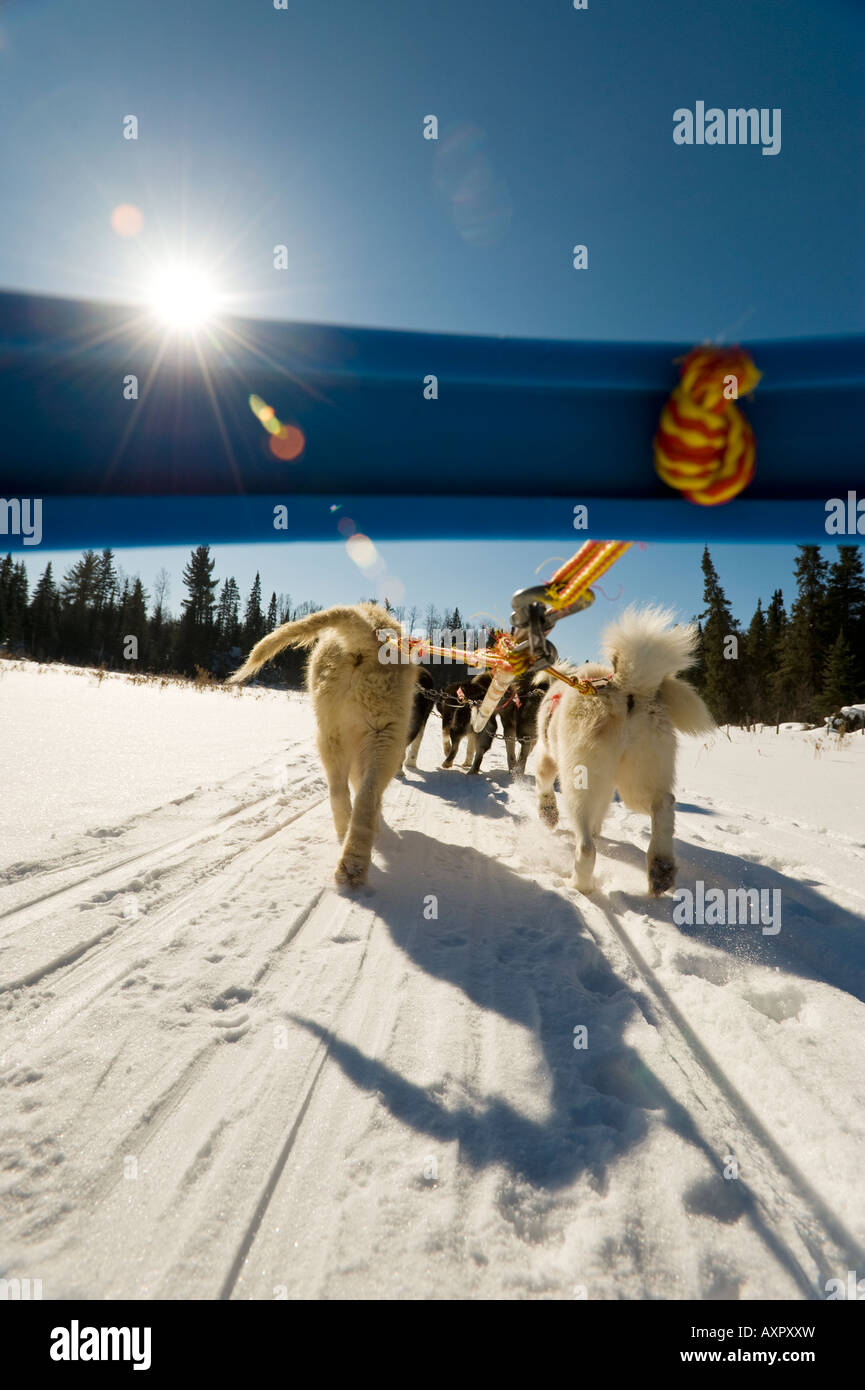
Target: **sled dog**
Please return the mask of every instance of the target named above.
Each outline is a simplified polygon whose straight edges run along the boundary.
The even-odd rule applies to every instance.
[[[384,608],[369,602],[333,607],[284,624],[259,641],[228,683],[239,684],[251,677],[267,661],[288,646],[314,646],[307,670],[307,682],[317,722],[317,743],[327,779],[334,825],[342,847],[335,874],[336,882],[356,887],[365,881],[380,817],[382,793],[388,782],[400,771],[406,750],[418,675],[415,663],[381,663],[379,653],[386,640],[401,636],[399,626]]]
[[[659,895],[673,886],[675,879],[673,840],[676,731],[692,735],[714,730],[712,715],[694,689],[676,674],[693,664],[697,634],[694,626],[673,626],[673,614],[656,608],[630,608],[604,632],[603,647],[609,666],[591,663],[566,670],[570,675],[598,682],[588,695],[553,679],[543,699],[538,718],[538,745],[535,775],[540,819],[553,828],[558,822],[558,808],[554,788],[556,776],[576,840],[573,884],[584,893],[591,892],[596,854],[595,842],[616,789],[629,809],[651,815],[651,836],[647,853],[648,884],[651,895]]]
[[[446,686],[439,696],[438,707],[442,723],[442,740],[444,757],[441,767],[446,769],[452,767],[463,739],[466,740],[465,755],[461,764],[472,775],[478,775],[484,758],[496,736],[497,720],[494,712],[481,734],[476,734],[471,727],[471,710],[481,704],[491,681],[489,673],[481,672],[470,680],[458,681]]]
[[[537,741],[537,723],[540,706],[549,682],[554,679],[542,671],[533,681],[531,676],[524,677],[515,683],[505,694],[498,710],[505,742],[508,770],[518,776],[525,775],[527,761]],[[520,744],[519,757],[516,752],[517,740]]]
[[[428,720],[437,699],[433,679],[428,671],[422,668],[418,671],[418,683],[414,694],[405,755],[404,768],[413,769],[417,767],[417,757]]]

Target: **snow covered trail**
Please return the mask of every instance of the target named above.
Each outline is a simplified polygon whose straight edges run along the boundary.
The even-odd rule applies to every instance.
[[[391,784],[368,888],[352,895],[332,886],[336,847],[305,698],[255,690],[235,694],[146,685],[52,668],[7,666],[0,676],[0,718],[18,735],[3,746],[0,876],[0,1217],[0,1275],[42,1278],[46,1298],[821,1298],[827,1280],[865,1271],[861,1170],[865,1129],[865,846],[861,829],[865,738],[764,733],[683,744],[677,834],[681,884],[780,889],[784,916],[777,936],[753,926],[675,926],[672,900],[645,897],[646,820],[613,806],[599,850],[600,888],[589,900],[570,889],[571,835],[537,823],[531,780],[512,782],[498,740],[479,779],[440,770],[439,721],[430,719],[418,770]],[[38,737],[38,751],[25,771],[15,753]]]

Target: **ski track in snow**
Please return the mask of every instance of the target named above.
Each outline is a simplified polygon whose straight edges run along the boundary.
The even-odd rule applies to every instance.
[[[765,733],[682,742],[677,829],[680,886],[779,888],[783,930],[765,937],[756,926],[676,927],[672,899],[645,896],[646,820],[614,804],[599,845],[599,889],[588,899],[571,888],[572,836],[536,821],[532,779],[511,780],[497,739],[480,778],[440,770],[439,721],[430,718],[418,769],[391,784],[368,887],[353,894],[332,885],[337,849],[305,699],[256,690],[237,695],[90,683],[75,673],[26,668],[3,672],[0,700],[43,732],[45,763],[71,786],[86,775],[99,833],[82,831],[78,800],[1,767],[17,854],[0,865],[0,1216],[0,1275],[42,1278],[47,1298],[814,1298],[849,1269],[865,1272],[861,1161],[865,1122],[865,889],[861,791],[865,740]],[[111,787],[121,730],[147,773],[118,800]],[[88,762],[70,734],[102,703],[101,743],[87,743]],[[52,803],[44,829],[31,808],[41,794]],[[223,760],[236,719],[245,744]],[[577,1028],[588,1029],[588,1048],[574,1048]],[[48,717],[63,704],[62,731]]]

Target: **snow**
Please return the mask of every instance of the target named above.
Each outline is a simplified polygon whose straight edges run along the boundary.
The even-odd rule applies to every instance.
[[[512,781],[498,740],[479,779],[440,770],[439,721],[430,719],[417,770],[391,784],[368,888],[352,895],[332,886],[336,849],[306,696],[254,689],[236,693],[10,662],[0,663],[0,1081],[4,1097],[0,1155],[0,1276],[42,1278],[45,1298],[757,1299],[823,1297],[827,1280],[865,1269],[861,1163],[865,1133],[865,778],[865,736],[767,728],[681,742],[677,831],[680,884],[781,890],[782,930],[774,937],[753,926],[674,926],[674,899],[645,896],[646,820],[614,804],[599,847],[600,888],[589,900],[570,889],[571,837],[537,822],[531,779]]]

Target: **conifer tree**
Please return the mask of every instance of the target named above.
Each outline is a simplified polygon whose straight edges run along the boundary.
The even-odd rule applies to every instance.
[[[819,700],[820,713],[824,715],[837,712],[841,706],[854,703],[854,689],[856,681],[854,656],[849,643],[843,632],[839,633],[826,658],[823,669],[823,677]]]
[[[130,586],[124,582],[124,600],[120,610],[118,640],[121,657],[125,665],[124,649],[127,637],[133,636],[138,640],[138,655],[134,662],[138,668],[147,666],[150,656],[150,646],[147,616],[147,605],[148,597],[140,579],[137,575]]]
[[[243,630],[243,645],[249,651],[265,633],[264,620],[261,607],[261,585],[260,576],[257,571],[247,602],[244,615]]]
[[[797,593],[777,656],[777,693],[787,700],[787,719],[811,721],[819,716],[819,701],[827,641],[826,577],[828,566],[817,545],[799,545],[795,566]]]
[[[240,591],[235,579],[232,575],[223,584],[219,599],[216,620],[218,640],[222,648],[227,649],[240,645]]]
[[[182,669],[191,674],[197,666],[207,666],[214,637],[214,594],[218,581],[212,578],[215,561],[210,555],[210,546],[202,545],[195,548],[183,572],[183,581],[189,596],[182,601],[183,614],[178,635],[177,659]]]
[[[733,615],[707,546],[702,559],[705,609],[700,616],[702,623],[701,645],[704,667],[702,694],[718,724],[734,723],[739,717],[742,703],[740,662],[729,654],[735,649],[729,641],[731,637],[739,638],[739,626]]]
[[[272,592],[265,621],[265,632],[269,632],[274,630],[279,625],[278,620],[277,597],[276,593]]]
[[[865,683],[865,572],[861,548],[854,546],[838,546],[838,559],[830,566],[826,589],[827,627],[830,638],[835,638],[839,632],[844,635],[851,649],[854,677],[859,699],[863,696]]]
[[[778,724],[784,719],[785,697],[778,676],[778,668],[782,644],[784,640],[788,621],[784,605],[782,589],[778,588],[774,591],[766,612],[766,629],[765,638],[766,660],[766,670],[764,694],[764,722]]]
[[[745,674],[743,683],[744,713],[749,722],[764,722],[767,717],[768,702],[766,687],[768,671],[767,650],[767,622],[760,598],[745,637],[743,664]]]
[[[50,561],[37,583],[30,606],[30,644],[31,654],[38,659],[49,660],[56,658],[59,639],[59,625],[60,603],[59,594],[53,578],[52,565]]]
[[[93,661],[92,616],[97,599],[99,558],[93,550],[86,550],[82,556],[65,574],[61,583],[61,621],[65,658],[73,662]]]

